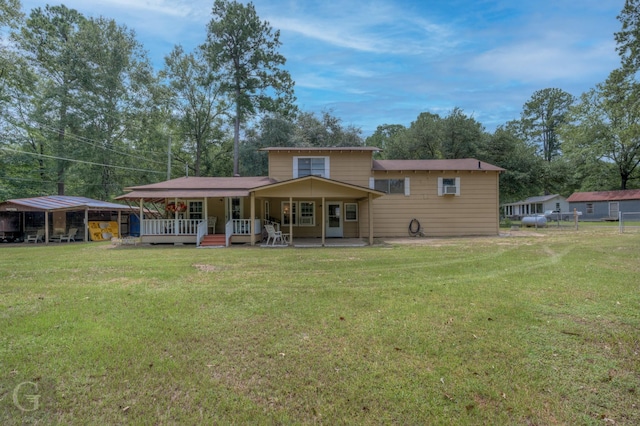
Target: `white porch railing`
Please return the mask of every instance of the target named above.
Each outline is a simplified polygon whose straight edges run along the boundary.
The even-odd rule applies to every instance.
[[[208,234],[208,222],[203,220],[197,225],[197,229],[196,246],[199,247],[201,242],[204,237],[204,236]]]
[[[199,219],[145,219],[141,221],[142,235],[197,235],[199,224],[204,222],[206,227],[206,221]]]
[[[232,235],[251,235],[251,219],[232,219],[227,222],[225,226],[226,244],[228,247],[230,239]],[[260,234],[262,231],[261,219],[254,219],[255,234]]]

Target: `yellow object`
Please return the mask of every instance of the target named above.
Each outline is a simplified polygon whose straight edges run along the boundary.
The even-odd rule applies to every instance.
[[[119,238],[119,233],[118,226],[117,222],[113,221],[108,222],[94,221],[89,221],[89,234],[92,241],[105,241],[109,240],[113,237]]]

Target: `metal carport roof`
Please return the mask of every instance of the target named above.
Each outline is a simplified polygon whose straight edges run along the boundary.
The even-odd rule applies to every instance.
[[[0,203],[0,205],[8,203],[29,208],[29,209],[47,211],[83,209],[96,210],[130,210],[132,208],[126,205],[107,202],[84,197],[70,196],[44,196],[40,197],[17,199],[11,199],[4,203]]]

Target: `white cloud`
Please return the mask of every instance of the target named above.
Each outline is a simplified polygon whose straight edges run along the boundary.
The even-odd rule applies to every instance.
[[[603,42],[594,46],[584,47],[570,46],[556,43],[540,42],[532,41],[519,43],[493,49],[479,55],[469,62],[468,67],[472,72],[480,72],[492,74],[508,81],[539,82],[578,79],[591,76],[612,70],[617,66],[618,57],[615,53],[613,42]]]

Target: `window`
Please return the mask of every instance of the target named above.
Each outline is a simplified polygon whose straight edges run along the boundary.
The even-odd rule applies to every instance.
[[[357,203],[346,203],[344,204],[345,208],[345,216],[344,220],[348,222],[358,221],[358,207]]]
[[[299,209],[300,213],[299,224],[301,226],[311,226],[315,225],[315,202],[299,202],[300,207]]]
[[[264,217],[269,220],[270,220],[270,204],[268,200],[267,199],[264,203]]]
[[[294,157],[293,162],[293,177],[296,178],[307,176],[318,176],[326,178],[329,178],[329,157]]]
[[[586,214],[593,214],[594,212],[594,208],[593,203],[587,203],[586,206]]]
[[[389,194],[405,194],[405,179],[376,179],[374,185],[374,189]]]
[[[287,202],[282,202],[282,218],[281,223],[284,225],[291,225],[289,224],[297,225],[296,218],[296,202],[294,202],[292,206]]]
[[[448,195],[452,195],[459,196],[460,194],[460,177],[452,178],[448,178],[438,177],[438,196]]]
[[[285,225],[293,224],[295,226],[315,226],[315,202],[305,201],[298,202],[293,202],[291,208],[288,202],[282,202],[282,224]]]
[[[189,219],[202,219],[203,217],[203,202],[201,201],[188,201],[188,205]]]

